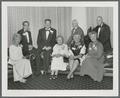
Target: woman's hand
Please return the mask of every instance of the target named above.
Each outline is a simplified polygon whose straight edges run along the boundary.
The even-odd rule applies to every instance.
[[[87,58],[92,57],[88,54],[86,54],[85,57],[86,60]]]
[[[23,59],[26,59],[25,55],[24,57],[23,55]]]
[[[83,55],[81,54],[77,55],[79,56],[75,56],[75,60],[77,58],[82,58]]]
[[[52,56],[54,57],[58,57],[56,58],[60,57],[64,57],[66,55],[62,54],[56,54],[54,55]]]
[[[70,58],[70,60],[73,60],[75,57],[71,55]]]
[[[65,54],[61,55],[64,57],[69,57]]]
[[[56,58],[60,57],[60,54],[55,54],[51,56],[54,57],[58,57]]]

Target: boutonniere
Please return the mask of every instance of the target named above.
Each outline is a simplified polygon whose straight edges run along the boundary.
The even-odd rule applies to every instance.
[[[72,47],[72,50],[76,50],[76,48]]]
[[[65,47],[65,46],[60,47],[62,48],[63,51]]]
[[[50,33],[53,34],[53,32],[54,31],[50,30]]]

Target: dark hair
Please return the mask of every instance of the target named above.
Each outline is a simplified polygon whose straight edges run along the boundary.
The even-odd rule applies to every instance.
[[[29,27],[30,24],[29,21],[23,21],[22,25],[24,26],[25,23],[27,23]]]
[[[90,26],[87,31],[87,35],[92,31],[93,31],[92,27]]]
[[[101,16],[96,17],[99,18],[103,19],[103,17]]]
[[[92,31],[90,32],[89,33],[89,38],[90,36],[95,34],[97,39],[98,35],[96,31]]]
[[[47,20],[48,21],[51,23],[51,19],[46,19],[44,20],[45,24]]]

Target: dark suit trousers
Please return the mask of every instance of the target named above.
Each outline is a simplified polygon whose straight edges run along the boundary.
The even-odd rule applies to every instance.
[[[22,51],[24,56],[26,56],[30,54],[29,52],[28,45],[27,46],[23,46]]]
[[[43,61],[40,54],[41,54],[41,52],[37,52],[35,60],[35,64],[36,66],[35,70],[35,74],[40,74],[40,70],[44,69],[43,68]]]
[[[45,71],[48,71],[50,68],[51,58],[50,53],[51,55],[51,50],[47,51],[44,51],[43,54],[44,58],[43,59],[43,65],[42,69]]]

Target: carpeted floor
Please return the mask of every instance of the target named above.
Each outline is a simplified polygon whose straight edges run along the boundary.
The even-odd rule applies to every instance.
[[[8,89],[14,89],[19,90],[17,89],[35,90],[39,89],[39,90],[43,89],[41,90],[57,90],[55,89],[62,90],[95,90],[99,89],[98,90],[102,89],[106,90],[114,88],[113,87],[113,79],[112,77],[104,76],[104,77],[101,83],[93,81],[89,76],[83,76],[75,75],[74,79],[70,80],[66,80],[66,75],[64,74],[59,74],[58,78],[55,80],[49,80],[49,75],[47,74],[48,75],[33,76],[29,77],[27,83],[23,84],[23,83],[16,82],[16,83],[13,82],[13,78],[10,78],[8,81]]]

